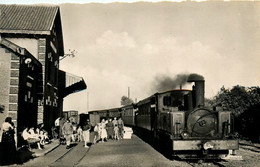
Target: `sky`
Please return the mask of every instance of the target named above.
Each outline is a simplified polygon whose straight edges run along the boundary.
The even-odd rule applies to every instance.
[[[259,70],[260,38],[260,2],[162,2],[152,3],[148,2],[126,3],[109,3],[63,4],[65,1],[58,1],[61,11],[62,26],[65,54],[72,50],[76,50],[75,57],[67,57],[60,62],[60,68],[65,71],[83,77],[87,85],[87,90],[72,94],[64,99],[64,110],[78,110],[81,114],[89,110],[102,109],[120,106],[120,100],[123,95],[128,96],[128,87],[130,91],[130,98],[138,101],[156,93],[155,85],[164,78],[174,78],[178,75],[195,73],[203,76],[205,80],[205,94],[208,99],[215,96],[223,85],[228,88],[238,85],[249,87],[254,86],[259,86],[260,76]],[[191,90],[191,85],[189,84],[183,87]],[[32,1],[42,3],[40,1]]]
[[[105,3],[122,2],[130,3],[134,2],[138,2],[138,0],[0,0],[1,3],[4,4],[37,4],[41,3],[54,4],[73,3],[81,4],[90,3]],[[150,2],[159,2],[164,0],[143,0],[141,1]],[[183,0],[167,0],[169,1],[176,2],[180,2]],[[205,1],[203,0],[196,0],[199,1]]]

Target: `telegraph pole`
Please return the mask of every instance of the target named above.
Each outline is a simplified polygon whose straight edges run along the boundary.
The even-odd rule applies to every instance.
[[[87,113],[88,115],[89,107],[89,92],[87,92]]]
[[[130,87],[128,87],[128,97],[130,100]]]

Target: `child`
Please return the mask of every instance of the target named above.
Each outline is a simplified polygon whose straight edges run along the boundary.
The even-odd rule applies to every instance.
[[[115,134],[114,139],[119,140],[119,129],[117,124],[115,124],[114,131],[114,136]]]
[[[77,132],[78,138],[78,142],[84,141],[83,140],[83,132],[81,126],[78,126]]]
[[[41,145],[45,145],[45,139],[44,132],[42,131],[39,132],[40,139],[40,143]]]
[[[73,129],[72,140],[75,144],[76,141],[78,136],[77,133],[77,126],[73,121],[72,123]]]

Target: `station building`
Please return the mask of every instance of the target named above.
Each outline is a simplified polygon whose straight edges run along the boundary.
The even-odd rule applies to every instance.
[[[82,77],[75,77],[72,83],[67,80],[72,77],[66,72],[59,70],[59,61],[64,55],[64,49],[60,10],[58,6],[15,5],[0,5],[0,93],[0,124],[8,116],[12,117],[19,133],[26,126],[35,126],[38,124],[43,123],[46,130],[49,131],[54,124],[55,119],[62,115],[63,105],[63,98],[72,93],[86,89],[86,85]]]

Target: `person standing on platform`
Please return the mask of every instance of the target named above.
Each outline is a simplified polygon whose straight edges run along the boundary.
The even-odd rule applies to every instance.
[[[119,117],[118,123],[118,127],[119,131],[118,129],[119,134],[119,138],[122,139],[123,139],[123,138],[124,124],[122,119],[120,118]]]
[[[102,142],[106,141],[107,137],[107,133],[105,120],[103,118],[100,124],[101,134],[101,140]]]
[[[106,126],[107,126],[107,139],[114,139],[114,126],[112,122],[112,119],[109,119],[109,120]]]
[[[79,124],[77,130],[78,140],[79,142],[83,141],[83,131],[80,125]]]
[[[119,129],[117,123],[114,128],[114,138],[115,140],[119,140]]]
[[[2,158],[0,162],[0,165],[9,165],[15,162],[16,154],[16,150],[14,134],[15,134],[14,125],[11,117],[7,117],[2,125],[2,131],[3,129],[2,138],[2,148],[3,146],[2,154],[3,154]]]
[[[75,143],[77,140],[77,124],[74,122],[72,122],[73,130],[72,141]]]
[[[83,134],[84,144],[85,148],[88,148],[87,144],[89,143],[90,133],[90,129],[91,127],[89,119],[88,118],[85,124],[82,129],[83,130]]]
[[[64,136],[66,140],[66,146],[67,144],[66,148],[69,149],[70,147],[70,143],[73,133],[73,127],[69,120],[69,118],[64,124],[62,128],[62,131]]]
[[[94,137],[93,144],[96,144],[100,137],[100,131],[99,133],[100,128],[99,127],[99,123],[97,123],[94,128]]]
[[[118,124],[117,118],[115,116],[114,119],[112,122],[114,126]]]
[[[56,128],[52,128],[52,133],[53,131],[52,136],[53,138],[59,138],[60,134],[59,131],[60,133],[60,127],[61,129],[60,125],[60,121],[61,117],[58,117],[55,121],[54,123],[55,127]],[[57,133],[57,137],[55,135],[55,131]]]
[[[59,120],[59,130],[58,134],[59,132],[58,138],[60,139],[62,136],[62,128],[64,124],[66,121],[64,117],[62,115]]]

